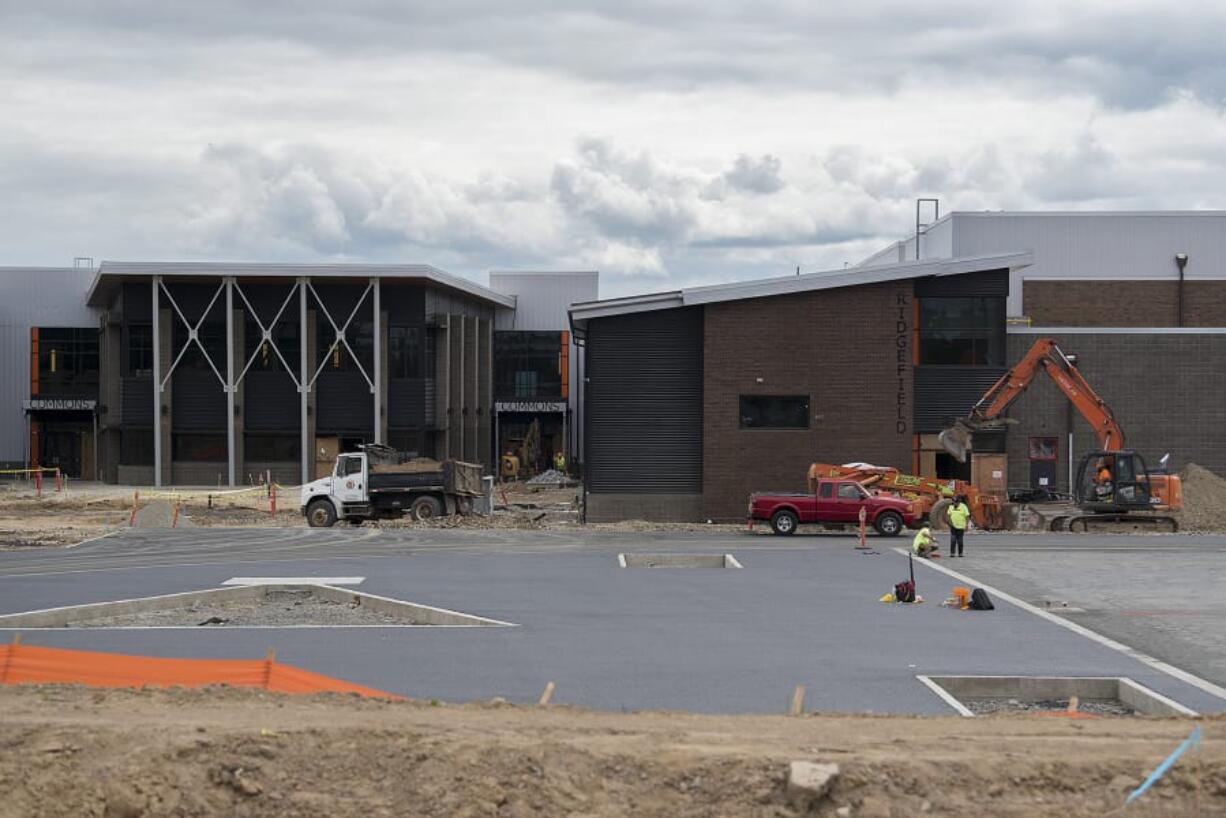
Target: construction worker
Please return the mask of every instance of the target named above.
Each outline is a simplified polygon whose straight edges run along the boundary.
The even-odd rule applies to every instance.
[[[950,541],[950,554],[951,558],[963,556],[964,540],[964,535],[970,516],[970,512],[965,495],[958,495],[951,506],[947,508],[946,519],[950,527],[951,536]]]
[[[553,460],[553,467],[558,471],[564,473],[566,472],[566,460],[565,456],[561,450],[560,450],[555,453]]]
[[[1104,460],[1098,460],[1098,469],[1095,480],[1095,493],[1097,498],[1104,500],[1109,500],[1113,490],[1113,476],[1111,471]]]
[[[938,551],[939,547],[932,536],[930,528],[925,526],[918,531],[913,539],[912,548],[914,554],[922,558],[930,559],[939,557]]]

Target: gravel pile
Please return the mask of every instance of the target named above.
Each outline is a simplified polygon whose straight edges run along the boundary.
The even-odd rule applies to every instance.
[[[1181,530],[1191,532],[1219,532],[1226,531],[1226,479],[1205,468],[1193,463],[1188,463],[1181,475],[1184,509],[1177,515]]]
[[[558,484],[568,482],[569,478],[563,473],[555,469],[551,468],[526,481],[530,485],[535,485]]]
[[[345,626],[364,625],[391,626],[413,624],[405,618],[375,612],[358,606],[321,599],[308,590],[273,592],[260,601],[250,601],[219,603],[202,603],[169,610],[89,619],[71,623],[77,627],[119,627],[196,626],[200,627],[307,626]]]
[[[966,699],[960,701],[976,715],[1008,713],[1067,712],[1069,699],[1043,700],[1026,700],[994,698]],[[1126,717],[1136,715],[1135,711],[1117,700],[1080,700],[1077,711],[1087,714],[1112,717]]]

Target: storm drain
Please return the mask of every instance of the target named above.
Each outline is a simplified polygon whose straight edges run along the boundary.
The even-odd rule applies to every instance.
[[[0,629],[185,628],[396,627],[466,627],[509,626],[513,623],[320,584],[256,584],[245,586],[173,594],[50,609],[0,616]]]
[[[621,568],[728,568],[739,569],[743,567],[732,554],[675,554],[619,553],[617,562]]]
[[[1123,717],[1141,715],[1164,716],[1197,716],[1196,712],[1126,677],[951,676],[921,676],[916,677],[964,717],[1001,713],[1068,713],[1073,699],[1077,700],[1076,711],[1086,715]]]

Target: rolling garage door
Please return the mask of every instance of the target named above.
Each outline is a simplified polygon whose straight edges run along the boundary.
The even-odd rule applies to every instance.
[[[701,493],[702,487],[703,367],[703,317],[701,308],[682,308],[591,320],[586,340],[585,429],[588,490],[594,493]]]

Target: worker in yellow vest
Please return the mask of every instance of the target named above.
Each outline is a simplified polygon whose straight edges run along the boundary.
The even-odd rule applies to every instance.
[[[913,539],[912,548],[913,553],[918,557],[930,559],[939,557],[937,544],[933,537],[929,527],[923,526],[916,534]]]
[[[561,450],[560,450],[554,454],[553,465],[556,470],[565,474],[566,470],[566,460],[565,456]]]
[[[970,511],[965,495],[959,495],[953,504],[948,507],[946,513],[946,518],[949,525],[951,534],[950,545],[950,558],[963,557],[964,541],[964,536],[970,517]]]

